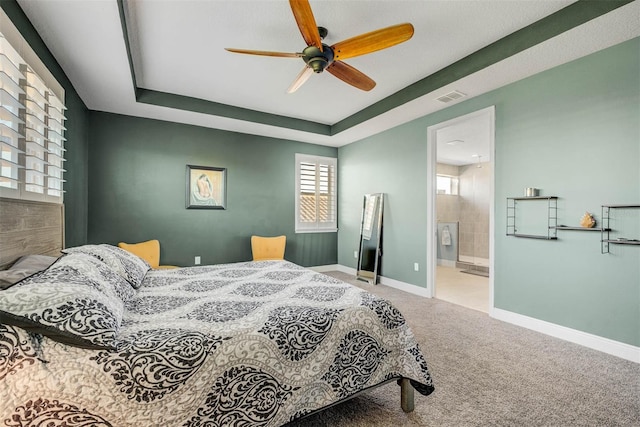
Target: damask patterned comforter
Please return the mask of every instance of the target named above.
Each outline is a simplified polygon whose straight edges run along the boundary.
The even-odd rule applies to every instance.
[[[278,426],[349,397],[362,390],[400,377],[411,379],[411,384],[425,396],[433,390],[426,362],[404,318],[390,303],[349,284],[284,261],[262,261],[144,272],[138,287],[130,286],[133,266],[109,265],[109,258],[93,254],[67,254],[47,270],[13,286],[18,289],[8,296],[0,290],[0,386],[0,426],[46,425],[135,427],[146,426]],[[74,285],[57,292],[58,302],[35,314],[29,305],[35,289],[47,289],[53,279]],[[74,279],[79,271],[90,279],[83,284]],[[30,322],[37,322],[42,330],[36,330]]]

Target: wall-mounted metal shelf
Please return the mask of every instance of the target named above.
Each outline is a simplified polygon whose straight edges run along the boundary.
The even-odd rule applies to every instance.
[[[609,228],[611,217],[611,211],[618,209],[640,209],[640,204],[618,204],[614,205],[602,205],[602,225],[603,227],[601,231],[601,253],[604,254],[609,253],[609,244],[624,245],[632,245],[636,246],[640,245],[640,239],[630,238],[625,238],[621,237],[613,240],[610,235],[611,228]]]
[[[509,236],[533,239],[553,240],[557,240],[557,196],[534,196],[530,197],[511,197],[507,198],[507,227],[506,235]],[[523,202],[526,201],[547,201],[547,234],[539,234],[519,233],[516,222],[517,221],[516,208],[519,202]]]
[[[562,230],[583,231],[590,231],[594,232],[611,231],[611,229],[607,228],[608,229],[594,228],[590,228],[578,226],[557,225],[555,228],[558,230]]]
[[[556,236],[536,235],[528,234],[512,233],[506,235],[510,236],[524,238],[534,239],[549,240],[554,240],[558,238]]]
[[[604,240],[604,242],[624,245],[640,245],[640,240],[638,239],[632,239],[620,238],[618,239],[608,239]]]

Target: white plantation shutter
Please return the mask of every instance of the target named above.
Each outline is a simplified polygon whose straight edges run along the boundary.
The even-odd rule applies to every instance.
[[[24,125],[24,120],[19,117],[25,106],[18,100],[26,93],[19,83],[26,78],[19,69],[21,59],[17,53],[0,33],[0,151],[1,157],[0,162],[0,188],[5,188],[17,193],[19,189],[19,175],[20,169],[24,168],[24,162],[20,162],[24,151],[18,142],[22,136],[20,132]]]
[[[17,31],[10,23],[4,14],[0,12],[0,22],[2,29],[0,36],[0,197],[5,197],[59,203],[63,203],[64,143],[65,119],[64,91]]]
[[[333,158],[300,154],[296,154],[295,158],[296,164],[296,232],[337,232],[337,159]]]

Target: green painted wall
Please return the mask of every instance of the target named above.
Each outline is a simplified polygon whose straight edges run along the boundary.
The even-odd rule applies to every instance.
[[[195,256],[201,256],[203,265],[251,260],[250,238],[251,234],[287,236],[286,259],[306,266],[335,264],[337,260],[337,233],[294,234],[295,152],[336,157],[338,150],[334,148],[173,123],[98,112],[90,112],[90,128],[88,241],[95,243],[135,242],[157,238],[161,243],[161,263],[184,266],[193,265]],[[227,168],[227,210],[185,209],[186,164]]]
[[[65,222],[66,246],[76,246],[86,243],[87,237],[87,217],[88,207],[87,203],[88,185],[88,109],[80,98],[62,69],[28,20],[15,0],[0,0],[0,6],[32,48],[65,90],[65,101],[67,108],[65,125],[67,129],[65,133],[67,140],[65,144],[67,161],[64,168],[68,171],[63,175],[66,182],[64,186]]]
[[[601,221],[601,204],[629,203],[640,204],[640,39],[636,39],[546,72],[500,90],[497,95],[504,100],[497,113],[496,134],[496,212],[505,212],[505,197],[522,194],[524,186],[541,187],[544,195],[558,195],[559,224],[577,225],[585,211],[590,211]],[[498,214],[496,222],[495,306],[504,309],[633,345],[640,346],[640,247],[612,246],[610,255],[600,255],[600,235],[584,232],[558,231],[559,240],[550,242],[505,237],[506,219]],[[640,210],[620,212],[611,227],[626,231],[615,236],[640,238]]]
[[[506,197],[522,195],[524,187],[539,187],[544,195],[559,196],[559,224],[577,225],[584,211],[594,212],[599,221],[601,204],[640,203],[640,39],[635,39],[534,76],[339,149],[340,230],[338,244],[338,263],[355,268],[353,252],[357,247],[362,194],[369,192],[386,192],[385,209],[383,276],[423,287],[427,286],[425,271],[413,272],[413,262],[426,262],[426,197],[427,127],[493,105],[496,109],[495,196],[495,307],[636,346],[640,345],[640,247],[611,246],[611,254],[601,255],[599,233],[559,231],[559,241],[544,241],[506,237]],[[640,238],[640,210],[622,212],[612,227],[629,231],[615,236]]]
[[[68,247],[93,242],[138,241],[157,237],[162,243],[162,262],[191,266],[194,255],[200,255],[204,264],[250,259],[249,235],[255,233],[288,235],[286,258],[303,265],[343,264],[355,268],[362,195],[369,192],[386,192],[383,276],[426,287],[426,127],[492,105],[496,105],[495,302],[496,307],[634,345],[640,345],[640,249],[613,245],[611,254],[601,256],[598,233],[560,232],[558,241],[538,241],[506,237],[504,213],[508,196],[521,194],[524,187],[537,186],[546,194],[558,195],[560,223],[575,224],[586,209],[595,213],[599,221],[601,203],[640,203],[640,43],[638,38],[454,106],[337,150],[313,145],[96,112],[90,113],[53,57],[14,0],[0,0],[0,5],[65,89],[67,106],[66,241]],[[293,185],[295,152],[339,156],[339,234],[293,234]],[[228,207],[227,211],[185,210],[185,164],[228,167]],[[634,212],[624,212],[612,226],[630,230],[625,236],[640,237],[640,221]],[[413,272],[413,262],[420,262],[421,272]]]
[[[357,260],[353,256],[354,251],[358,250],[360,235],[360,221],[364,194],[385,192],[383,219],[383,253],[380,275],[424,287],[427,283],[423,271],[415,273],[413,267],[414,262],[418,262],[423,266],[426,259],[426,158],[426,130],[419,126],[405,125],[371,137],[365,140],[347,145],[339,149],[338,176],[339,211],[338,264],[356,268]]]

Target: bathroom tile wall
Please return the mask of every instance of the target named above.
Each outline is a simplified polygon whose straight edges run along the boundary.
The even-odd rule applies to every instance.
[[[461,256],[470,256],[489,259],[490,188],[491,163],[485,162],[479,165],[475,164],[459,167],[460,186],[459,205],[459,246],[459,252]]]

